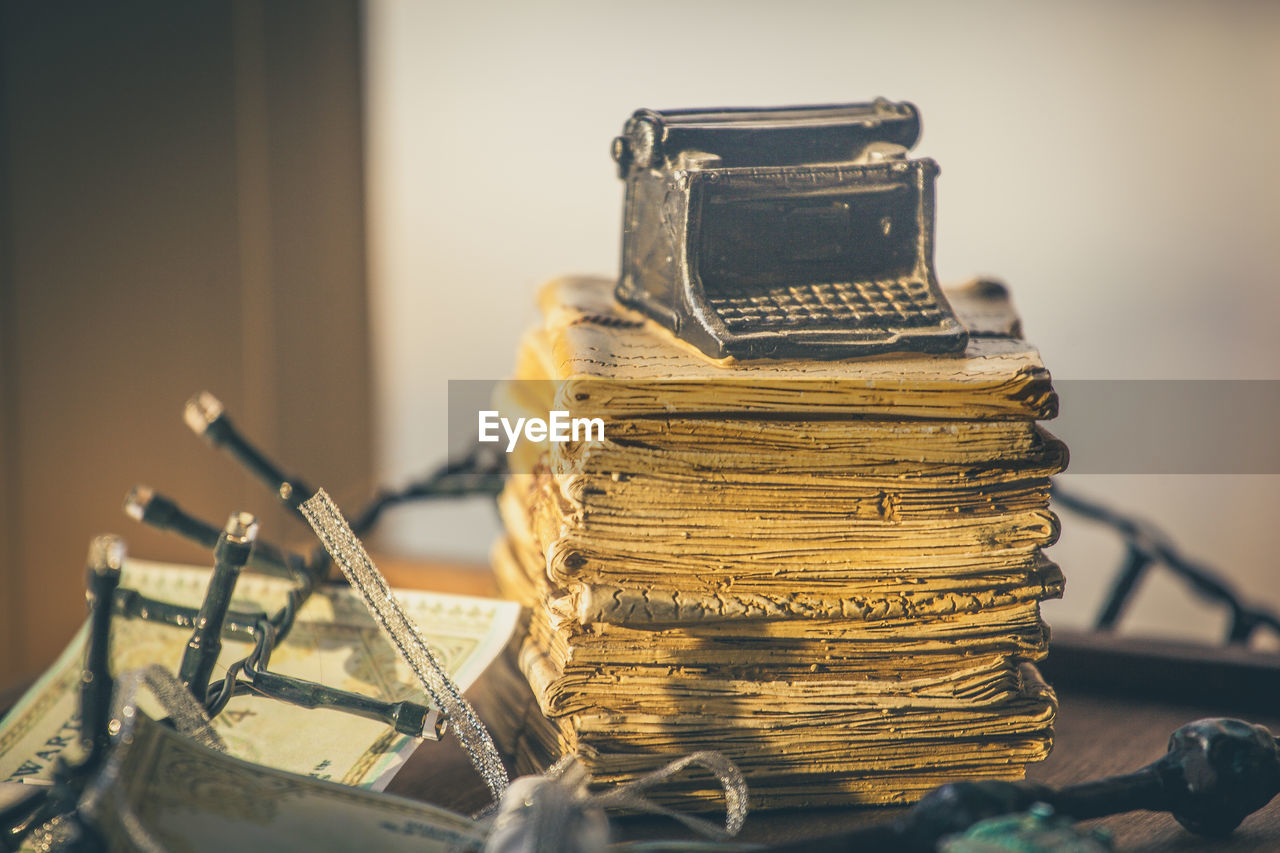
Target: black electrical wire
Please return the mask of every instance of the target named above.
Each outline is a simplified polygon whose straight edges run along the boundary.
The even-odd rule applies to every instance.
[[[1200,598],[1226,607],[1232,613],[1226,639],[1227,644],[1247,644],[1261,627],[1280,635],[1280,616],[1270,610],[1245,604],[1238,592],[1217,570],[1183,556],[1161,530],[1142,520],[1066,490],[1055,480],[1050,488],[1055,505],[1112,528],[1126,543],[1126,558],[1112,581],[1111,588],[1095,620],[1095,629],[1112,630],[1133,598],[1142,578],[1151,571],[1162,567],[1180,579]]]

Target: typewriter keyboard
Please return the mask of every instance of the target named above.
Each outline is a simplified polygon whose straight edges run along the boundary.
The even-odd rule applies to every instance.
[[[734,293],[707,293],[708,301],[730,331],[739,333],[805,327],[855,328],[870,329],[919,328],[937,325],[950,313],[940,307],[923,280],[897,280],[823,283],[792,286],[776,286],[745,288]]]

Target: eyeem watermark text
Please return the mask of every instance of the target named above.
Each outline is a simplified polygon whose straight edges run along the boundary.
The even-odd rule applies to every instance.
[[[537,418],[517,418],[514,423],[495,410],[480,410],[478,414],[478,442],[495,443],[501,440],[499,429],[507,436],[506,452],[511,453],[522,435],[528,441],[535,442],[602,441],[604,437],[604,421],[600,418],[572,418],[567,410],[552,410],[547,419]]]

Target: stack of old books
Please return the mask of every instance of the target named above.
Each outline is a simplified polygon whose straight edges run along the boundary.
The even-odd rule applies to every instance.
[[[519,769],[527,773],[575,751],[598,781],[623,783],[695,749],[718,749],[747,775],[753,807],[911,801],[938,784],[961,778],[1016,778],[1050,750],[1055,699],[1031,663],[1047,651],[1039,601],[1061,594],[1062,575],[1040,552],[1056,538],[1057,522],[1047,508],[1049,476],[1065,467],[1065,447],[1035,424],[1056,412],[1056,395],[1036,351],[1023,341],[1003,287],[984,281],[948,293],[972,340],[961,356],[900,356],[832,362],[713,362],[614,301],[610,281],[570,278],[550,284],[541,295],[542,323],[521,342],[515,378],[499,403],[503,416],[545,418],[551,410],[603,421],[605,437],[516,446],[511,480],[500,502],[507,535],[494,550],[503,590],[528,607],[528,624],[517,662],[538,704],[515,739]],[[696,778],[664,791],[684,805],[717,795],[715,782]]]

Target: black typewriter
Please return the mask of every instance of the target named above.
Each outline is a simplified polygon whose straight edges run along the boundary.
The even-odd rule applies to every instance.
[[[933,267],[934,183],[939,170],[934,160],[905,157],[920,135],[920,117],[914,105],[880,100],[867,104],[756,109],[636,111],[614,143],[613,154],[626,185],[621,273],[616,294],[621,302],[642,311],[711,357],[801,357],[831,359],[890,352],[956,353],[964,349],[968,337],[938,287]]]

